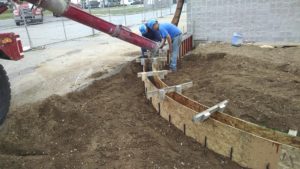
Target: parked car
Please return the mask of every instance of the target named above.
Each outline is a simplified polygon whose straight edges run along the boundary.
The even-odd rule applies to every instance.
[[[130,4],[133,5],[137,5],[145,3],[142,1],[144,0],[135,0],[135,1]]]
[[[118,0],[105,0],[104,3],[104,7],[113,7],[120,6],[120,1]]]
[[[100,2],[96,1],[97,0],[93,0],[89,2],[90,3],[90,7],[93,8],[99,8]],[[88,2],[85,2],[84,4],[84,8],[87,9],[89,8],[89,5]]]
[[[135,1],[133,0],[121,0],[120,3],[120,5],[125,6],[130,5]]]
[[[73,5],[80,9],[83,9],[83,5],[76,3],[72,3]],[[55,17],[61,17],[61,15],[57,14],[53,12],[52,11],[52,15]]]
[[[43,12],[42,8],[37,7],[32,5],[32,4],[25,2],[21,3],[23,4],[16,4],[15,2],[13,9],[13,13],[15,22],[18,26],[25,23],[24,22],[24,21],[29,24],[38,23],[43,23]]]

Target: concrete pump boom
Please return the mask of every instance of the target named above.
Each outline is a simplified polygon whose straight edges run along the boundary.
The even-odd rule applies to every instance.
[[[43,8],[53,12],[58,15],[60,15],[88,26],[110,35],[140,47],[146,48],[146,49],[154,51],[157,49],[158,45],[153,41],[138,35],[132,32],[126,27],[119,25],[115,25],[102,19],[92,15],[80,9],[74,5],[63,0],[25,0],[37,6],[39,6]]]

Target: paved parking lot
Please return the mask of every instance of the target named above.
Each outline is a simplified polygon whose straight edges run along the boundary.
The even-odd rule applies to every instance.
[[[28,103],[37,101],[45,98],[53,94],[57,94],[61,95],[85,86],[92,82],[96,77],[96,79],[102,76],[102,72],[110,74],[116,72],[122,64],[134,59],[140,55],[140,48],[112,37],[103,33],[93,36],[66,41],[49,45],[26,52],[24,59],[16,62],[12,61],[0,60],[1,63],[7,71],[10,79],[12,91],[12,108]],[[85,31],[88,33],[92,29],[88,28],[81,30],[78,26],[85,28],[85,27],[71,21],[67,21],[69,28],[74,28],[73,33],[76,34],[76,31]],[[49,23],[53,28],[46,31],[53,33],[53,40],[58,34],[54,25],[60,23],[58,22]],[[169,15],[163,18],[159,18],[159,21],[168,22],[172,19],[172,15]],[[183,14],[180,27],[182,29],[186,23],[186,14]],[[131,27],[132,31],[138,33],[138,25],[136,25]],[[44,29],[38,29],[38,24],[30,27],[42,32]],[[52,34],[45,34],[50,38]]]

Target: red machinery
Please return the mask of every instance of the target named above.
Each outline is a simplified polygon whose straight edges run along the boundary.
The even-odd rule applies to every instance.
[[[156,52],[159,46],[155,42],[131,32],[129,28],[119,25],[115,25],[111,23],[90,14],[84,11],[72,4],[68,3],[64,0],[25,0],[37,6],[41,7],[50,11],[58,15],[63,16],[103,32],[140,47]],[[22,51],[22,47],[21,43],[18,39],[18,36],[12,33],[6,34],[0,34],[0,51],[2,54],[2,58],[16,60],[23,58]],[[2,65],[0,65],[0,126],[4,120],[9,108],[10,98],[10,87],[7,75],[4,70]],[[7,9],[6,4],[1,3],[0,6],[0,13],[4,12]]]
[[[14,60],[18,60],[22,58],[23,58],[23,50],[21,42],[19,38],[19,35],[17,35],[13,33],[4,33],[0,34],[0,58],[5,59]],[[8,9],[6,4],[2,3],[0,3],[0,14],[4,12]]]
[[[21,42],[19,38],[19,35],[17,35],[13,33],[2,33],[4,34],[0,34],[0,58],[4,59],[15,60],[20,60],[22,57],[23,59],[23,50]]]
[[[2,33],[4,34],[0,34],[0,59],[17,60],[23,58],[23,50],[21,42],[19,39],[19,35],[17,35],[13,33]],[[10,86],[6,72],[1,64],[0,65],[0,125],[2,124],[4,120],[9,109],[11,95],[9,94],[11,93]],[[0,3],[0,14],[4,12],[8,9],[6,4],[2,3]]]

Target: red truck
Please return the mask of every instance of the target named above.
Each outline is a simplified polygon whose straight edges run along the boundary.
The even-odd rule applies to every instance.
[[[1,33],[0,36],[0,59],[13,60],[18,60],[22,58],[23,58],[23,50],[21,42],[19,39],[19,35],[17,35],[13,33]],[[11,93],[9,80],[6,72],[4,68],[1,64],[1,61],[0,63],[0,126],[4,121],[7,113],[9,109],[11,96]],[[7,10],[6,4],[2,3],[0,3],[0,14],[3,12]]]
[[[19,35],[17,35],[13,33],[2,33],[4,34],[0,34],[0,59],[13,60],[18,60],[22,58],[23,58],[23,51],[21,42],[19,39]],[[4,68],[0,62],[0,125],[2,124],[4,120],[9,109],[10,103],[11,93],[9,80],[6,72]]]

